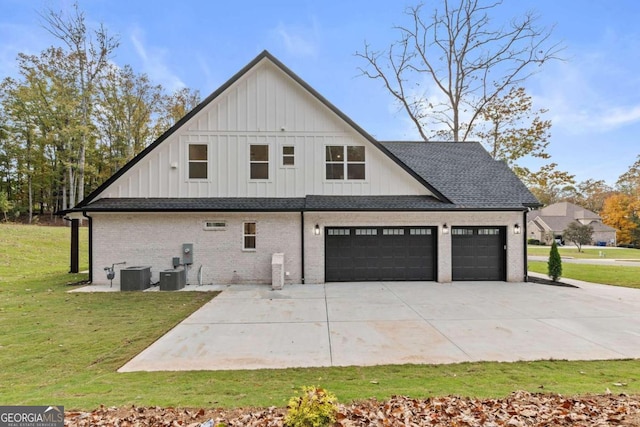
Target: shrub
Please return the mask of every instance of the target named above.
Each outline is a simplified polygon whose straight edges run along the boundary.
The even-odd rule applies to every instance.
[[[531,238],[533,239],[528,239],[528,242],[526,242],[530,245],[539,245],[541,244],[540,240]]]
[[[319,387],[312,386],[308,387],[302,387],[302,395],[293,397],[289,400],[287,412],[284,421],[286,426],[291,427],[323,427],[328,426],[335,422],[336,418],[337,408],[336,404],[337,400],[333,394]]]
[[[548,266],[548,275],[554,282],[558,280],[561,276],[562,272],[562,263],[560,255],[555,240],[552,244],[549,257]]]

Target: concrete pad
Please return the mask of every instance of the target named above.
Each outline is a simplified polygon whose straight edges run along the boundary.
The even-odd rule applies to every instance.
[[[468,360],[467,356],[446,337],[426,322],[422,321],[381,321],[377,320],[364,322],[332,322],[330,327],[332,351],[332,361],[334,366],[366,366],[388,364],[415,364],[438,363],[453,363]]]
[[[390,302],[386,303],[373,301],[349,300],[336,299],[328,304],[328,320],[331,322],[353,322],[366,321],[397,320],[421,320],[420,315],[410,307],[401,302]]]
[[[218,370],[262,369],[269,368],[331,366],[328,333],[325,322],[313,323],[257,324],[180,324],[121,368],[117,372],[149,371]]]
[[[558,329],[583,338],[591,342],[618,354],[624,358],[637,358],[640,345],[640,314],[636,317],[612,318],[588,318],[566,319],[545,319],[541,321]]]
[[[578,283],[580,289],[527,283],[483,282],[458,282],[447,284],[427,282],[375,282],[371,283],[331,283],[323,285],[286,285],[282,291],[274,291],[267,285],[229,285],[216,297],[125,365],[120,372],[143,370],[210,370],[423,363],[452,363],[466,361],[507,361],[553,359],[578,360],[640,358],[640,290],[592,284]]]
[[[613,359],[623,357],[622,353],[617,353],[581,337],[566,332],[534,319],[477,319],[475,320],[442,320],[432,321],[433,326],[448,338],[468,355],[471,361],[509,361],[554,359],[587,360]]]
[[[232,323],[274,323],[297,322],[326,322],[327,317],[325,299],[260,299],[250,298],[242,300],[236,300],[239,304],[227,304],[225,299],[214,298],[201,309],[189,316],[183,323],[193,324],[200,323],[208,324],[215,323],[219,324]]]
[[[91,284],[77,288],[67,291],[68,293],[81,292],[120,292],[120,285],[115,283],[112,287],[110,284]],[[202,292],[221,291],[227,289],[228,285],[187,285],[182,289],[170,292],[184,292],[197,291]],[[158,292],[160,290],[158,285],[155,285],[141,292]]]

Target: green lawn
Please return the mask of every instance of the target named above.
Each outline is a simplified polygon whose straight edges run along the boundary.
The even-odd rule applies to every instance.
[[[426,365],[239,371],[164,372],[118,374],[116,370],[180,321],[213,297],[215,293],[186,292],[166,293],[67,293],[71,284],[86,277],[68,274],[69,230],[65,228],[33,227],[0,224],[0,402],[6,405],[35,405],[62,404],[67,409],[91,409],[103,404],[107,406],[152,405],[197,407],[284,406],[295,389],[303,385],[320,385],[334,392],[342,402],[372,397],[382,399],[398,394],[420,397],[453,394],[484,397],[500,397],[521,389],[536,392],[555,392],[565,394],[602,393],[607,391],[640,394],[640,363],[634,360],[582,362],[552,361],[512,363],[468,363],[449,365]],[[86,241],[86,229],[81,234]],[[82,262],[86,269],[86,256]]]
[[[578,252],[577,247],[571,245],[558,248],[561,257],[567,257],[587,259],[591,259],[600,258],[600,252],[602,252],[607,259],[614,259],[635,260],[640,261],[640,249],[616,248],[610,248],[606,247],[596,248],[591,247],[583,249],[583,252]],[[527,250],[529,255],[545,256],[549,257],[550,246],[535,246],[529,245]]]
[[[561,277],[580,280],[588,282],[635,288],[640,288],[640,267],[613,266],[605,265],[583,264],[574,264],[565,262],[562,265],[563,272]],[[539,261],[528,261],[528,267],[529,271],[545,274],[547,274],[547,262]]]

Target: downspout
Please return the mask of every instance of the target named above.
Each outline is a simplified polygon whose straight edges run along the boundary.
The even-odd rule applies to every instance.
[[[305,282],[305,228],[304,215],[304,211],[301,211],[301,267],[301,283],[304,284]]]
[[[523,213],[523,224],[522,229],[523,229],[524,261],[524,282],[528,282],[528,257],[527,236],[528,238],[527,229],[527,218],[528,208]]]
[[[93,236],[92,217],[88,216],[85,211],[82,211],[82,216],[88,219],[88,247],[89,269],[89,282],[92,283],[93,281]]]

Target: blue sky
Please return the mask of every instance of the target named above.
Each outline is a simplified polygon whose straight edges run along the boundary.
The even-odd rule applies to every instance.
[[[268,0],[223,1],[217,0],[187,0],[180,2],[165,0],[79,0],[90,25],[104,24],[111,33],[119,35],[121,45],[112,61],[120,65],[129,64],[138,72],[147,73],[153,81],[171,90],[185,86],[200,91],[203,98],[223,83],[264,49],[268,50],[368,132],[381,140],[418,139],[418,135],[379,82],[359,76],[358,67],[365,64],[353,54],[363,47],[365,40],[375,48],[384,48],[397,36],[391,27],[407,22],[403,10],[416,2],[400,0]],[[555,25],[553,38],[566,46],[565,61],[549,64],[527,82],[526,87],[535,100],[535,107],[549,109],[545,117],[553,121],[550,153],[561,169],[576,175],[577,180],[602,179],[611,184],[633,163],[640,152],[640,72],[640,3],[636,0],[505,0],[493,16],[496,23],[505,22],[530,10],[539,13],[541,25]],[[56,42],[42,27],[38,12],[48,8],[59,10],[70,8],[71,0],[0,0],[0,78],[16,75],[16,53],[37,53]],[[425,10],[435,1],[425,0]]]

